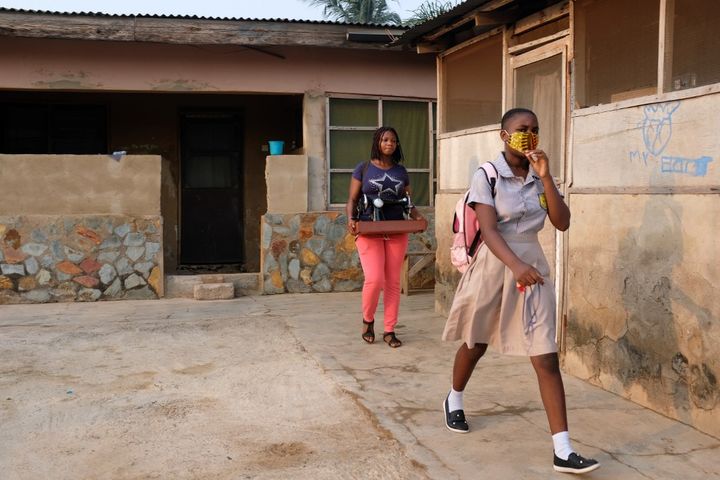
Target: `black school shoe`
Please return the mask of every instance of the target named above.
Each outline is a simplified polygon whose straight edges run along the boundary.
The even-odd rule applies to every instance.
[[[457,410],[450,412],[448,411],[449,407],[448,401],[447,397],[443,404],[443,411],[444,409],[446,427],[450,430],[454,432],[461,433],[469,433],[469,426],[465,419],[464,410]]]
[[[575,453],[570,453],[568,460],[562,460],[554,454],[553,467],[555,471],[566,473],[581,474],[590,472],[600,467],[599,462],[593,459],[587,459]]]

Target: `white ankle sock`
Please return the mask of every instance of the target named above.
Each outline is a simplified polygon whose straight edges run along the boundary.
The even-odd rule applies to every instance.
[[[553,442],[555,455],[559,458],[563,460],[568,460],[569,454],[574,452],[574,449],[570,446],[570,442],[569,435],[568,431],[564,431],[552,435]]]
[[[448,411],[452,412],[456,410],[464,410],[463,405],[463,391],[455,391],[452,387],[448,397]]]

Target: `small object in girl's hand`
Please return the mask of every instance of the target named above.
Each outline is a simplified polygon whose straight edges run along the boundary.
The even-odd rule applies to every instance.
[[[524,293],[525,291],[525,286],[520,284],[521,283],[516,283],[516,287],[517,289],[520,293]]]

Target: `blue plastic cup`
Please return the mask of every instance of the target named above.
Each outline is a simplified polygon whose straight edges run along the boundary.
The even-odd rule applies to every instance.
[[[283,153],[284,145],[284,141],[272,140],[268,142],[269,144],[269,151],[270,155],[282,155]]]

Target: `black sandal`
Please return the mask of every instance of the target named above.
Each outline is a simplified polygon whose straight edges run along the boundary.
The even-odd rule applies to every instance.
[[[363,324],[367,326],[365,330],[361,336],[364,341],[370,344],[374,343],[375,339],[374,328],[374,321],[368,322],[363,319]]]
[[[397,338],[394,331],[392,332],[384,332],[383,335],[383,341],[393,348],[397,348],[401,346],[402,342]]]

